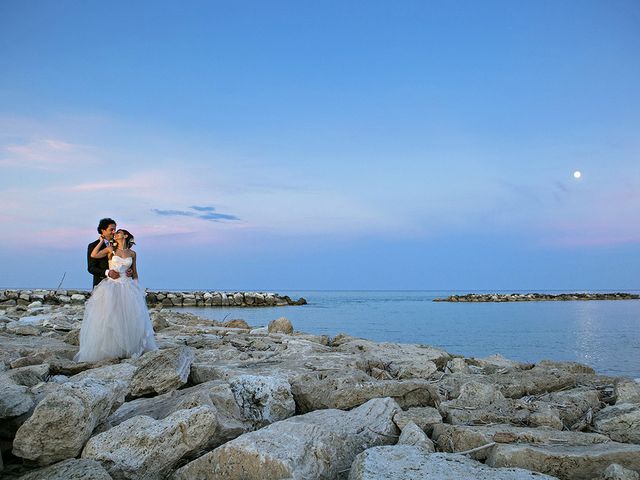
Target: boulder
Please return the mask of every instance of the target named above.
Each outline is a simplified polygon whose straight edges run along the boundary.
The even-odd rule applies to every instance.
[[[23,385],[28,387],[32,387],[38,384],[38,383],[46,381],[49,374],[49,364],[39,364],[41,365],[36,365],[21,367],[9,370],[5,373],[6,377],[19,385]]]
[[[408,445],[420,447],[429,452],[435,452],[435,448],[434,444],[423,431],[414,422],[409,422],[404,427],[398,440],[398,445]]]
[[[13,445],[14,455],[33,461],[41,465],[47,465],[65,459],[77,456],[97,425],[105,419],[113,408],[119,406],[124,400],[126,386],[123,382],[115,381],[108,382],[87,379],[79,382],[69,382],[60,385],[40,402],[29,419],[18,429]]]
[[[416,424],[420,429],[429,434],[433,431],[434,425],[442,423],[442,417],[437,409],[433,407],[412,407],[398,413],[394,417],[394,422],[402,431],[407,423],[412,422]]]
[[[224,322],[223,322],[222,326],[227,328],[250,329],[250,327],[246,321],[242,319],[231,319],[233,320],[228,320]]]
[[[632,470],[640,470],[640,446],[613,442],[590,445],[588,449],[581,446],[548,445],[504,444],[498,444],[492,448],[485,464],[495,467],[509,466],[522,468],[555,476],[569,480],[589,480],[601,476],[610,464],[615,463]]]
[[[194,350],[187,347],[178,347],[148,352],[134,362],[137,369],[131,380],[131,395],[135,397],[151,393],[160,394],[175,390],[186,383],[189,376],[191,364],[194,358]]]
[[[346,409],[355,407],[375,398],[391,397],[403,408],[427,406],[435,406],[439,400],[436,386],[424,380],[415,379],[411,380],[375,380],[360,370],[344,371],[314,372],[297,376],[291,379],[292,391],[299,411],[304,412],[329,408]]]
[[[256,431],[245,434],[223,445],[177,470],[174,478],[178,480],[197,479],[254,480],[289,478],[336,478],[340,472],[347,471],[356,455],[367,448],[393,443],[399,431],[391,419],[400,409],[396,402],[389,398],[378,398],[350,411],[330,410],[317,411],[280,421]]]
[[[19,385],[5,372],[0,374],[0,420],[21,415],[29,411],[34,405],[33,396],[27,386]]]
[[[594,420],[594,426],[595,430],[610,437],[611,439],[619,442],[640,444],[640,404],[622,403],[611,406],[605,408],[595,415]]]
[[[601,434],[562,431],[555,430],[547,427],[533,428],[516,427],[508,424],[486,426],[476,425],[472,426],[437,424],[433,428],[432,439],[437,445],[439,451],[453,453],[471,450],[493,443],[519,443],[536,445],[558,443],[564,445],[589,447],[590,445],[610,442],[609,438]],[[483,449],[471,454],[472,458],[481,461],[486,459],[490,451],[489,449]]]
[[[44,468],[39,469],[22,476],[17,480],[112,480],[112,478],[100,463],[93,460],[81,459],[69,459]]]
[[[431,454],[418,447],[406,445],[395,446],[380,446],[368,449],[357,456],[349,473],[348,480],[413,480],[417,479],[428,480],[461,479],[488,480],[552,480],[557,478],[538,474],[518,468],[492,468],[460,455],[441,453]]]
[[[291,387],[287,380],[281,377],[272,377],[249,375],[243,375],[233,379],[230,384],[238,405],[244,418],[249,421],[257,428],[288,418],[295,414],[296,405],[291,392]]]
[[[204,448],[216,427],[216,418],[213,409],[207,405],[178,411],[159,421],[147,416],[133,417],[105,432],[92,437],[87,443],[82,452],[82,458],[98,460],[114,478],[123,479],[148,480],[165,478],[168,472],[185,456]]]
[[[291,323],[288,319],[284,317],[279,318],[271,321],[268,325],[268,333],[276,333],[293,334],[293,327]]]
[[[640,404],[640,384],[639,382],[626,379],[621,379],[615,386],[616,397],[617,397],[616,403],[636,403]]]
[[[640,480],[640,473],[627,469],[618,464],[611,464],[604,472],[600,480]]]
[[[444,369],[451,357],[448,353],[443,350],[424,345],[388,343],[378,343],[368,340],[352,339],[339,345],[338,351],[358,354],[368,365],[369,370],[374,367],[388,371],[393,378],[402,379],[411,379],[416,378],[425,379],[429,378],[439,369]]]

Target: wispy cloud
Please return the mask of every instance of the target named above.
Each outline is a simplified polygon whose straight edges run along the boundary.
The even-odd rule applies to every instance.
[[[229,214],[217,213],[215,211],[215,207],[205,206],[191,206],[190,209],[195,211],[177,210],[170,210],[152,209],[152,211],[158,215],[165,216],[180,216],[197,218],[199,219],[212,221],[231,220],[231,221],[240,220],[237,216]]]
[[[80,164],[84,165],[97,163],[97,156],[96,151],[93,147],[72,143],[56,138],[37,138],[33,139],[26,139],[20,142],[8,143],[0,146],[0,165],[8,167],[15,167],[25,169],[57,170]]]

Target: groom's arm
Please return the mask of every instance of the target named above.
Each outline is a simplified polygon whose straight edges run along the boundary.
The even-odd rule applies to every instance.
[[[88,245],[87,254],[87,268],[88,272],[95,276],[104,276],[105,272],[103,268],[100,265],[100,260],[92,258],[91,255],[92,252],[95,247],[95,242]]]

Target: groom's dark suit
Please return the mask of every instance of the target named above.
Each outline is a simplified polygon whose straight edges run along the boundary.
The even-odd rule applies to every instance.
[[[102,242],[102,246],[100,250],[107,247],[102,240],[96,240],[88,245],[87,256],[87,260],[88,270],[93,276],[93,286],[95,287],[101,281],[106,278],[105,273],[109,267],[109,262],[107,256],[100,258],[92,258],[91,253],[95,247],[97,243]]]

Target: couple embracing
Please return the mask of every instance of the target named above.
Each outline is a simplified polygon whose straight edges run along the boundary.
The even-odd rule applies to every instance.
[[[97,230],[100,236],[97,240],[88,245],[87,258],[88,270],[93,276],[94,289],[86,305],[80,335],[80,349],[74,360],[84,362],[96,362],[106,359],[136,357],[147,351],[157,349],[145,299],[145,293],[137,280],[136,253],[131,248],[134,244],[134,236],[125,229],[116,229],[116,222],[108,217],[100,220]]]

